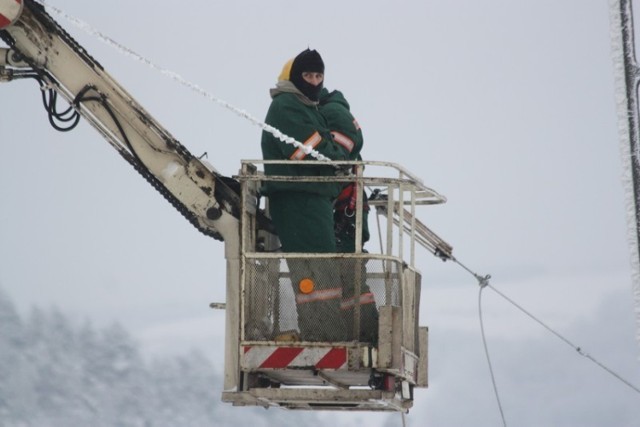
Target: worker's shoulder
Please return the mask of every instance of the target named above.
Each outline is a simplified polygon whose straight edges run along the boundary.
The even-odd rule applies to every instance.
[[[289,105],[302,107],[303,105],[301,101],[300,101],[295,93],[289,92],[279,92],[273,96],[271,106],[282,106]]]
[[[350,110],[350,106],[347,100],[342,92],[338,90],[334,90],[334,91],[326,93],[320,100],[320,109],[325,111],[336,110]]]

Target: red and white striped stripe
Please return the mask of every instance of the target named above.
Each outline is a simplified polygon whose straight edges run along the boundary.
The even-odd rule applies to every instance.
[[[344,347],[296,347],[290,346],[286,347],[276,346],[245,346],[241,359],[241,367],[244,369],[274,369],[297,368],[332,369],[346,369],[347,365],[347,349]]]
[[[0,0],[0,29],[4,29],[10,25],[18,19],[21,13],[23,7],[22,0]]]

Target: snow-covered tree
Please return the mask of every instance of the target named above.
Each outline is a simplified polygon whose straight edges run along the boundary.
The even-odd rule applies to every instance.
[[[89,321],[79,325],[72,322],[58,310],[32,309],[27,319],[23,320],[6,294],[0,288],[0,427],[65,427],[69,426],[120,427],[179,427],[234,426],[249,424],[255,427],[290,424],[294,420],[308,426],[319,426],[319,420],[314,414],[283,411],[258,408],[236,408],[221,402],[220,395],[222,380],[215,372],[213,363],[197,350],[187,351],[183,356],[145,361],[135,340],[121,325],[115,324],[101,330],[95,329]]]

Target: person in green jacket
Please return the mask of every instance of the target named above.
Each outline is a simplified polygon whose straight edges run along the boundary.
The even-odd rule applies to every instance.
[[[270,92],[272,101],[264,121],[279,131],[332,160],[347,160],[349,151],[334,141],[318,108],[320,92],[324,82],[324,63],[318,51],[307,49],[285,64],[275,87]],[[279,237],[283,252],[316,253],[331,253],[337,250],[334,232],[333,203],[343,187],[338,183],[320,182],[266,181],[261,192],[268,197],[270,215]],[[340,314],[342,290],[339,272],[329,259],[288,259],[291,280],[296,297],[298,324],[302,339],[309,341],[342,341],[346,339],[344,323]],[[332,164],[320,165],[288,164],[287,160],[316,160],[304,149],[284,142],[267,131],[263,131],[261,143],[263,159],[285,161],[280,164],[264,164],[265,175],[270,176],[304,177],[335,176],[337,170]]]
[[[378,327],[378,313],[374,296],[366,282],[366,269],[364,261],[352,258],[342,260],[340,269],[343,286],[343,291],[341,307],[343,317],[345,321],[348,335],[353,335],[354,317],[356,304],[360,304],[360,328],[359,341],[377,343]],[[331,92],[323,88],[320,97],[320,111],[325,120],[335,141],[349,151],[349,160],[362,160],[361,153],[364,141],[362,130],[358,122],[350,111],[350,106],[342,92],[335,90]],[[338,252],[349,253],[355,253],[356,210],[357,187],[355,182],[346,185],[334,203],[334,225]],[[364,244],[369,240],[368,215],[369,208],[365,192],[363,190],[362,237],[362,244],[361,251],[364,251]],[[360,281],[360,298],[355,297],[355,282]]]
[[[320,111],[326,122],[335,141],[349,151],[348,160],[362,160],[361,153],[364,141],[361,127],[350,111],[350,106],[342,92],[337,90],[330,92],[323,87],[320,96]],[[338,252],[355,253],[355,204],[356,200],[355,183],[345,186],[337,198],[334,207],[334,217],[336,241]],[[366,193],[363,200],[362,241],[363,246],[369,240],[368,215],[369,207],[366,201]]]

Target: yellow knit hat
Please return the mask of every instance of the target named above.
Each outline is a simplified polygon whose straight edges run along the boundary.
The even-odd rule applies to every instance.
[[[295,58],[292,58],[285,63],[281,72],[279,76],[278,77],[278,81],[283,81],[290,80],[290,75],[293,62]]]

